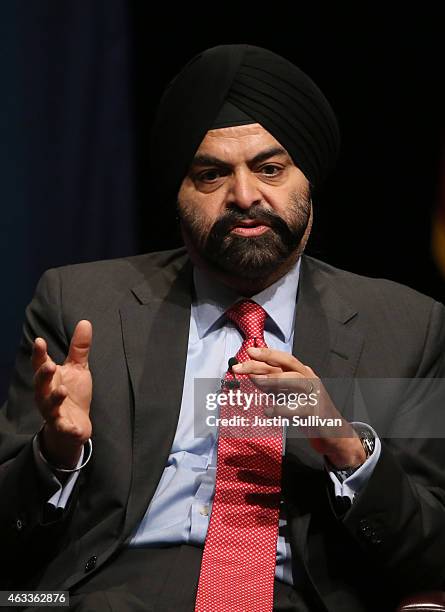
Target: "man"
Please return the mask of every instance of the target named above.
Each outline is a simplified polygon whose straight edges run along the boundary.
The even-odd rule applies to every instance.
[[[418,437],[418,412],[437,407],[405,383],[375,389],[366,411],[358,414],[352,379],[427,379],[443,377],[444,317],[442,305],[403,286],[349,274],[302,255],[312,224],[312,195],[335,162],[339,141],[335,116],[320,90],[298,68],[271,52],[244,44],[212,48],[192,60],[168,87],[159,108],[152,139],[152,170],[160,194],[153,206],[176,203],[186,249],[51,270],[43,276],[27,312],[23,339],[8,402],[2,412],[1,524],[4,589],[69,589],[76,610],[272,610],[392,610],[401,595],[419,589],[441,588],[444,582],[445,508],[444,458],[439,438]],[[221,379],[222,390],[262,390],[287,397],[285,404],[264,406],[252,416],[272,418],[263,433],[249,425],[234,433],[221,422],[218,428],[197,436],[202,424],[193,408],[203,380]],[[291,417],[290,394],[315,395],[315,405],[300,404],[297,414],[332,419],[336,428],[301,421],[300,436],[271,417]],[[236,414],[220,405],[220,417]],[[235,409],[245,411],[245,399]],[[342,381],[329,387],[329,378]]]

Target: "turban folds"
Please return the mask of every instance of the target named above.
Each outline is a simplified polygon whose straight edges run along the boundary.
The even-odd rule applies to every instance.
[[[268,50],[255,46],[240,44],[216,46],[195,56],[168,85],[160,102],[151,135],[151,167],[162,198],[175,201],[182,181],[186,175],[195,154],[206,133],[215,126],[221,127],[220,118],[228,107],[247,119],[239,123],[258,122],[283,146],[314,188],[318,188],[334,165],[338,155],[340,140],[338,125],[333,110],[321,91],[305,73],[286,59]]]

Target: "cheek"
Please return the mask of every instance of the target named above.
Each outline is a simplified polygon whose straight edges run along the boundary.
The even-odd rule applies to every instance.
[[[289,194],[288,190],[282,189],[275,189],[268,193],[264,193],[264,197],[265,201],[272,209],[275,213],[282,217],[286,217],[289,213]]]
[[[187,222],[195,227],[199,227],[200,230],[207,233],[211,228],[218,217],[218,210],[208,198],[204,198],[195,194],[193,196],[183,197],[186,195],[180,193],[180,197],[178,199],[178,205],[181,215]]]
[[[266,196],[266,200],[268,204],[273,210],[277,214],[285,220],[290,221],[294,220],[296,216],[302,215],[306,209],[310,208],[307,190],[304,185],[291,186],[287,185],[282,188],[277,188],[270,192]]]
[[[187,177],[182,184],[178,194],[178,201],[181,208],[195,211],[196,216],[208,219],[216,219],[223,214],[224,209],[225,191],[223,186],[211,192],[207,193],[197,190],[192,180]]]

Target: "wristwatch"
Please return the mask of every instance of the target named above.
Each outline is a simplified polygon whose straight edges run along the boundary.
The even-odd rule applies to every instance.
[[[375,435],[373,430],[368,425],[360,423],[351,423],[354,430],[355,430],[359,437],[366,454],[366,458],[367,460],[374,451],[375,447]]]
[[[361,423],[351,423],[351,425],[358,435],[366,455],[366,461],[371,456],[375,448],[375,435],[373,430],[368,425]],[[354,467],[347,467],[339,469],[338,468],[334,468],[335,473],[342,482],[351,475],[364,464]]]

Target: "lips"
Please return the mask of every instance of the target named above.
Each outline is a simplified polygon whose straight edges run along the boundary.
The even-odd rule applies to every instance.
[[[240,222],[231,228],[231,233],[237,234],[243,236],[257,236],[263,234],[271,228],[263,222],[256,220],[249,220],[247,221]]]
[[[236,227],[249,227],[253,226],[266,225],[263,221],[254,219],[248,219],[250,220],[245,220],[241,221],[236,224]]]
[[[265,226],[269,227],[269,223],[262,220],[254,219],[246,219],[233,224],[231,228],[232,229],[241,227],[242,228],[246,227],[247,228],[263,226]]]

